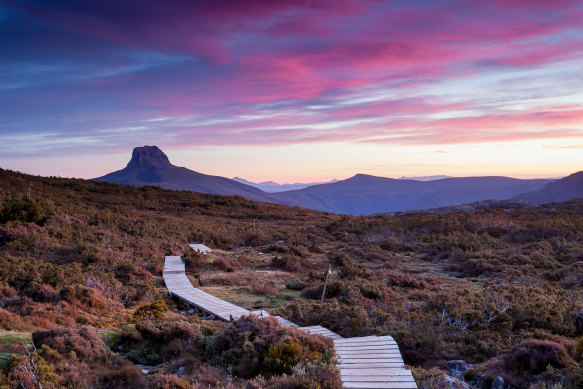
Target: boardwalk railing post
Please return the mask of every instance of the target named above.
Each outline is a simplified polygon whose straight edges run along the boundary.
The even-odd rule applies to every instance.
[[[326,274],[325,280],[321,297],[320,304],[321,305],[323,305],[324,298],[329,276],[331,273],[331,265],[329,264]]]

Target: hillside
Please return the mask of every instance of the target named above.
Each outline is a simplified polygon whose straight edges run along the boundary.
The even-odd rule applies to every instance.
[[[399,211],[418,210],[469,203],[484,200],[502,200],[511,198],[519,194],[542,188],[552,180],[523,180],[504,177],[480,177],[450,178],[427,181],[392,179],[360,174],[351,178],[336,183],[313,186],[300,190],[273,194],[277,201],[284,204],[293,205],[330,212],[356,215],[394,212]]]
[[[229,324],[203,319],[167,294],[161,275],[165,255],[183,255],[190,280],[202,290],[249,310],[264,309],[303,326],[321,325],[343,336],[393,335],[420,388],[442,388],[447,375],[454,375],[477,387],[489,389],[495,379],[512,388],[547,387],[560,383],[564,389],[583,385],[583,330],[581,256],[583,249],[583,201],[520,209],[491,209],[462,213],[356,217],[337,215],[226,196],[167,190],[149,186],[139,188],[92,181],[36,177],[0,169],[0,386],[16,387],[20,379],[41,380],[43,387],[212,388],[340,388],[328,341],[318,336],[308,336],[283,329],[275,323],[250,317]],[[214,249],[211,255],[195,255],[186,243],[200,240]],[[323,306],[318,305],[328,264],[333,266]],[[31,363],[44,369],[40,379],[23,375]],[[20,341],[35,343],[37,350],[27,354]],[[150,372],[144,375],[138,365]]]
[[[549,183],[541,190],[523,194],[515,197],[515,199],[530,202],[536,204],[544,204],[554,202],[561,202],[581,198],[583,198],[583,172],[577,172],[566,177]]]
[[[125,185],[141,186],[146,185],[159,186],[166,189],[183,190],[188,190],[211,194],[241,195],[248,199],[262,201],[273,201],[266,193],[254,187],[222,177],[208,175],[196,172],[183,167],[178,167],[171,164],[167,156],[156,146],[135,147],[132,153],[132,158],[124,169],[93,179],[95,181],[103,181]]]

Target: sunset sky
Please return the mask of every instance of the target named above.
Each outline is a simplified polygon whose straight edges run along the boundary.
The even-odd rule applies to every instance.
[[[504,175],[518,177],[559,177],[583,169],[583,1],[324,1],[258,0],[240,1],[112,0],[90,1],[0,1],[0,167],[44,175],[91,178],[125,167],[135,146],[156,145],[163,149],[174,164],[205,173],[261,181],[296,182],[341,179],[360,173],[390,177],[432,175]]]

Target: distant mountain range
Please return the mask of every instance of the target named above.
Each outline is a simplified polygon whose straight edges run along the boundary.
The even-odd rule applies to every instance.
[[[508,199],[523,193],[530,192],[542,189],[551,180],[523,180],[505,177],[480,177],[450,178],[428,181],[407,180],[393,179],[360,174],[351,178],[332,184],[317,185],[300,190],[279,193],[277,197],[282,204],[295,205],[319,210],[353,215],[382,213],[409,210],[419,210],[473,202],[481,200],[499,200]]]
[[[394,179],[358,174],[348,179],[330,183],[312,184],[293,184],[281,185],[270,182],[256,184],[239,178],[233,179],[202,174],[185,168],[172,165],[166,155],[156,145],[134,148],[131,160],[125,168],[93,180],[136,186],[155,185],[168,189],[197,191],[204,193],[217,194],[240,195],[252,200],[271,202],[343,214],[361,215],[426,209],[452,206],[486,200],[508,200],[525,201],[539,204],[583,197],[583,171],[559,180],[547,179],[536,179],[526,180],[495,176],[487,177],[442,178],[422,177],[415,179]],[[296,188],[283,192],[283,188]]]
[[[272,181],[268,181],[259,183],[255,183],[242,178],[236,177],[232,180],[255,187],[264,191],[268,193],[275,193],[287,191],[303,189],[310,186],[328,183],[338,182],[338,180],[334,180],[326,182],[306,183],[282,184],[277,183]]]

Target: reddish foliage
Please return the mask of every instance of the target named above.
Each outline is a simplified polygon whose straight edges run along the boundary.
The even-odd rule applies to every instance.
[[[556,368],[562,368],[572,361],[567,351],[563,345],[547,340],[529,339],[522,342],[511,350],[507,356],[505,362],[507,369],[517,372],[529,372],[535,374],[545,371],[549,365]]]
[[[64,355],[73,351],[79,359],[91,360],[102,357],[108,353],[107,348],[95,330],[91,327],[84,326],[76,328],[66,328],[47,330],[35,331],[32,335],[33,343],[37,348],[46,345]]]

